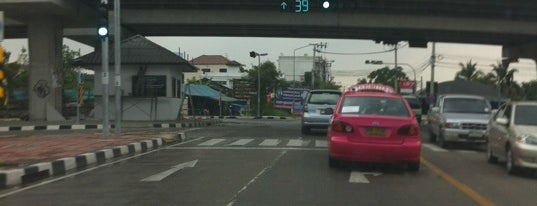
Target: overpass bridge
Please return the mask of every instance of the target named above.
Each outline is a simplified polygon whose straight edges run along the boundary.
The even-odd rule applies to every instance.
[[[188,0],[130,0],[122,1],[121,24],[124,38],[134,34],[140,34],[148,36],[219,36],[324,38],[365,39],[387,42],[408,41],[411,46],[422,46],[429,42],[446,42],[491,44],[502,45],[504,56],[529,58],[537,59],[537,11],[537,1],[525,0],[496,0],[492,1],[468,0],[331,0],[332,6],[326,11],[321,6],[322,0],[301,0],[309,3],[308,11],[296,13],[294,9],[295,0],[206,0],[202,1]],[[67,37],[92,46],[100,45],[95,33],[98,0],[0,0],[0,9],[5,15],[5,38],[29,38],[31,72],[30,86],[35,84],[39,79],[54,80],[53,73],[61,67],[61,53],[62,37]],[[46,119],[46,103],[61,108],[60,91],[43,99],[34,95],[30,96],[30,113],[32,119],[41,120]],[[288,5],[286,10],[282,10],[281,5],[284,1]]]

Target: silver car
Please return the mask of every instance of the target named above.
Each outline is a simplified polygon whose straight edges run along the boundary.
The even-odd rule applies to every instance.
[[[435,142],[438,138],[438,143],[441,147],[446,148],[450,142],[482,143],[486,143],[485,132],[491,116],[491,107],[489,102],[484,97],[472,95],[449,94],[447,95],[440,96],[428,116],[428,126],[431,142]]]
[[[341,96],[342,92],[338,90],[312,90],[306,95],[304,102],[304,111],[302,116],[301,125],[301,132],[304,134],[308,134],[311,128],[327,128],[328,126],[331,115],[329,112],[325,112],[327,108],[335,109],[336,105],[338,101]]]
[[[519,171],[523,168],[527,168],[537,170],[537,102],[511,102],[500,107],[498,111],[489,123],[488,129],[486,133],[488,139],[487,154],[489,162],[494,163],[500,160],[505,161],[507,170],[510,175]]]

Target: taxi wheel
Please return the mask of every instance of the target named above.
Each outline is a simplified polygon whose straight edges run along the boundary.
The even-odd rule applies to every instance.
[[[508,174],[513,175],[518,174],[520,170],[520,168],[515,165],[514,166],[514,161],[512,152],[510,147],[507,147],[506,150],[506,167]]]
[[[420,167],[420,162],[416,162],[418,163],[408,163],[407,167],[408,171],[415,172],[419,171]]]

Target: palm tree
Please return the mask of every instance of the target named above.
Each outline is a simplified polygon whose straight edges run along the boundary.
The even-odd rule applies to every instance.
[[[456,73],[455,80],[462,80],[475,81],[479,79],[480,77],[484,76],[484,73],[483,72],[478,70],[476,66],[477,66],[477,63],[472,63],[471,59],[470,61],[465,64],[461,63],[459,63],[459,65],[461,68],[461,70],[460,71]]]
[[[513,68],[514,69],[509,69],[507,65],[503,64],[499,61],[497,65],[492,65],[493,69],[494,74],[495,72],[496,78],[496,84],[500,89],[501,93],[510,97],[512,93],[512,91],[515,87],[517,83],[514,80],[514,73],[518,71],[517,69]]]

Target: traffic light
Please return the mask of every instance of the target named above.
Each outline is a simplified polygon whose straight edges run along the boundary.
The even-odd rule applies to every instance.
[[[98,7],[97,12],[98,14],[97,19],[98,17],[97,34],[98,38],[103,39],[107,37],[108,37],[109,32],[108,13],[108,1],[106,0],[101,0],[101,2]]]
[[[256,52],[252,51],[248,54],[250,54],[250,57],[255,58],[257,56]]]

